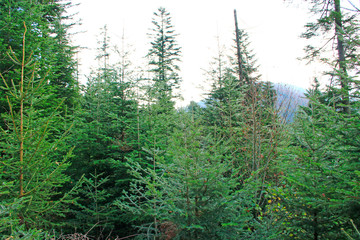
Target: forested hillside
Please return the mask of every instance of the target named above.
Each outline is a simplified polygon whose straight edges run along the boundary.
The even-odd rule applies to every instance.
[[[193,102],[182,108],[175,107],[180,98],[182,47],[178,42],[178,32],[172,22],[171,13],[162,7],[154,6],[152,29],[148,31],[150,48],[143,55],[147,62],[146,66],[130,61],[129,52],[124,46],[115,48],[110,40],[107,26],[101,29],[97,55],[98,67],[92,71],[84,85],[79,82],[76,57],[79,46],[72,46],[69,31],[77,20],[66,11],[74,7],[71,2],[62,0],[0,1],[0,239],[179,239],[183,240],[206,239],[315,239],[359,239],[360,213],[360,156],[359,45],[359,10],[352,1],[329,0],[311,1],[312,11],[316,17],[315,21],[307,24],[302,37],[311,44],[307,47],[305,60],[323,62],[331,71],[325,72],[321,83],[314,77],[313,85],[305,92],[305,99],[301,99],[298,92],[263,80],[251,42],[251,36],[238,27],[236,11],[228,13],[234,15],[233,45],[218,48],[218,54],[209,60],[210,66],[206,73],[212,87],[200,104]],[[110,58],[117,54],[119,62],[113,63]]]

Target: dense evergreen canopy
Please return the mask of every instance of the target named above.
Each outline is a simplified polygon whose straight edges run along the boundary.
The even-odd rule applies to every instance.
[[[181,47],[169,12],[161,6],[154,13],[149,38],[149,51],[143,54],[149,64],[141,69],[129,60],[129,52],[122,43],[122,49],[114,48],[106,25],[100,32],[97,60],[99,64],[89,75],[85,86],[79,86],[76,74],[75,47],[71,46],[68,31],[73,24],[65,10],[73,5],[68,1],[0,1],[0,239],[213,239],[356,239],[360,237],[357,227],[360,223],[360,145],[358,61],[359,33],[358,17],[360,10],[351,4],[344,8],[340,0],[310,1],[314,13],[319,14],[316,21],[306,25],[305,38],[322,38],[307,47],[307,60],[319,56],[332,70],[325,73],[330,82],[320,83],[317,79],[305,95],[307,103],[298,107],[292,122],[285,118],[290,106],[294,106],[291,92],[277,91],[272,83],[263,81],[251,45],[251,37],[236,25],[234,46],[220,47],[207,72],[211,87],[202,104],[191,102],[187,108],[175,108],[175,103],[179,99]],[[116,53],[121,57],[118,63],[111,61]]]

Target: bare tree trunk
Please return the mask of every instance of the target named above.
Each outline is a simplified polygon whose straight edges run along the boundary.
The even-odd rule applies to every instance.
[[[345,113],[350,114],[350,109],[349,104],[350,106],[349,90],[348,77],[346,65],[345,60],[345,52],[343,38],[343,34],[342,15],[341,11],[340,0],[334,0],[334,7],[336,15],[335,16],[335,32],[337,40],[338,60],[339,61],[340,79],[342,100],[343,106],[344,104],[343,111]]]
[[[234,9],[234,13],[235,27],[236,39],[237,57],[238,66],[239,70],[238,71],[240,84],[243,84],[243,73],[241,61],[241,55],[239,31],[237,19],[237,16],[236,9]]]

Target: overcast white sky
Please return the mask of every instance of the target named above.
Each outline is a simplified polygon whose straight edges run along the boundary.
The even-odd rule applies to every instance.
[[[292,5],[283,0],[225,0],[219,1],[209,0],[84,0],[75,0],[74,3],[81,3],[75,10],[79,12],[77,17],[82,19],[82,25],[76,28],[77,31],[86,31],[75,36],[74,43],[87,48],[79,54],[80,66],[80,74],[84,76],[88,75],[91,67],[97,67],[95,59],[98,36],[102,27],[107,24],[112,43],[121,46],[121,37],[124,28],[126,43],[132,45],[133,65],[140,65],[149,48],[148,44],[150,40],[147,35],[152,27],[153,12],[161,6],[166,8],[170,12],[175,29],[178,34],[178,42],[182,49],[181,75],[183,79],[183,94],[185,102],[201,100],[200,91],[195,87],[204,82],[205,78],[203,69],[207,69],[212,57],[217,53],[217,43],[216,36],[220,36],[220,42],[228,46],[232,44],[234,28],[233,10],[237,9],[239,27],[246,30],[249,34],[251,45],[260,66],[260,72],[265,80],[286,83],[305,88],[309,86],[313,78],[317,72],[315,68],[297,60],[297,58],[303,56],[303,48],[306,44],[306,40],[298,38],[309,18],[307,6],[303,4]]]

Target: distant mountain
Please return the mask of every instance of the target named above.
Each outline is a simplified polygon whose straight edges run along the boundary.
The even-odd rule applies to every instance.
[[[303,106],[307,105],[308,100],[305,97],[306,90],[302,88],[295,86],[291,85],[279,84],[277,83],[273,85],[276,90],[277,94],[277,106],[280,110],[280,113],[284,119],[288,122],[292,122],[296,111],[299,106]]]

